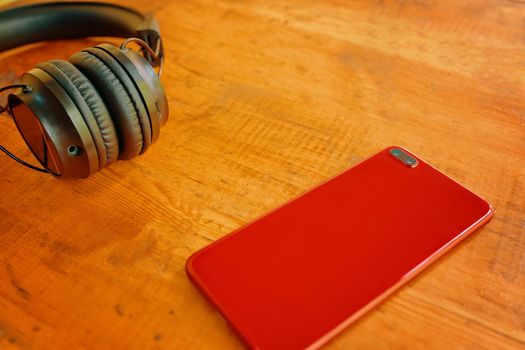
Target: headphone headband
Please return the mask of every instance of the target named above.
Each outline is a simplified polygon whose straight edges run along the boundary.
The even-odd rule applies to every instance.
[[[128,7],[98,2],[52,2],[9,8],[0,13],[0,51],[6,50],[27,44],[47,40],[70,39],[94,36],[138,37],[143,40],[161,57],[163,56],[162,47],[158,22],[150,15],[142,14]],[[145,58],[155,66],[159,65],[149,53]]]

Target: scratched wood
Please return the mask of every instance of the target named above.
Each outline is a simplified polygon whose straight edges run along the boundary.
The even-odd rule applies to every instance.
[[[167,60],[163,78],[169,97],[171,116],[157,144],[137,160],[117,163],[88,179],[61,181],[26,170],[0,155],[0,349],[242,349],[237,338],[184,275],[184,263],[190,254],[388,145],[403,145],[490,201],[497,211],[488,225],[325,347],[329,349],[514,349],[525,348],[525,4],[517,1],[334,1],[130,1],[128,2],[142,9],[156,11],[163,30]],[[9,82],[41,60],[67,56],[97,40],[82,40],[34,45],[0,55],[0,83]],[[0,118],[0,142],[25,158],[30,156],[10,119]]]

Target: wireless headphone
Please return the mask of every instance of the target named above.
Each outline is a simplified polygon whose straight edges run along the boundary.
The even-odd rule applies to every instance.
[[[8,97],[8,110],[27,145],[44,168],[40,169],[22,161],[0,146],[10,156],[25,165],[37,170],[47,172],[59,177],[87,177],[118,159],[128,160],[142,154],[158,139],[160,128],[168,119],[168,102],[159,78],[164,57],[158,22],[152,16],[142,14],[126,7],[96,2],[55,2],[11,8],[0,13],[0,51],[39,41],[97,36],[106,36],[129,38],[119,48],[107,43],[84,49],[71,56],[68,61],[56,60],[40,63],[21,77],[21,83],[4,86],[0,91],[15,89]],[[132,41],[140,45],[144,56],[126,47]]]

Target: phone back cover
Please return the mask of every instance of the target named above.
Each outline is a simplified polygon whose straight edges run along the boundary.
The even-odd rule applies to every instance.
[[[407,167],[392,156],[388,148],[278,209],[194,254],[188,261],[187,270],[190,277],[208,299],[213,303],[249,346],[260,349],[303,349],[320,345],[410,278],[421,269],[490,218],[492,209],[488,203],[419,159],[419,165],[414,168]]]

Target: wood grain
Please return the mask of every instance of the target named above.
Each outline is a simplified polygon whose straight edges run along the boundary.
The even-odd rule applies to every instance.
[[[496,217],[482,230],[327,345],[326,349],[524,349],[525,341],[525,4],[518,1],[332,1],[134,1],[125,2],[142,9],[156,11],[163,30],[167,59],[163,78],[169,97],[171,116],[157,144],[137,160],[116,163],[87,180],[58,180],[25,170],[2,155],[0,172],[0,349],[240,349],[242,345],[186,278],[183,265],[191,253],[381,149],[394,144],[406,147],[493,203]],[[67,57],[95,40],[80,40],[35,45],[0,55],[1,83],[9,81],[42,60]],[[29,154],[11,121],[0,117],[0,143],[29,159]]]

